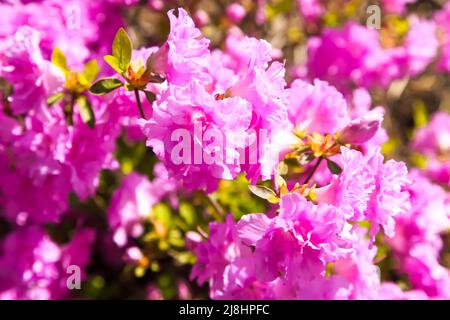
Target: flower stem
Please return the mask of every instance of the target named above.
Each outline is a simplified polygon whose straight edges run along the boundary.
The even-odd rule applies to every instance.
[[[205,200],[206,204],[212,207],[212,214],[216,221],[220,221],[221,222],[223,221],[224,211],[220,204],[208,194],[205,192],[201,191],[201,195],[204,200]]]
[[[136,89],[134,90],[135,94],[136,100],[139,110],[141,118],[146,119],[142,106],[139,94],[139,91]]]
[[[319,157],[317,161],[312,170],[306,179],[304,183],[304,184],[308,184],[308,183],[313,176],[316,171],[323,160],[323,156]]]
[[[64,108],[64,112],[68,126],[73,126],[73,114],[76,98],[77,98],[76,93],[71,93],[69,102],[65,104]]]

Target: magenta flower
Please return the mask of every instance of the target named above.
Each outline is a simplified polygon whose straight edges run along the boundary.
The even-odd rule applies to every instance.
[[[226,13],[229,19],[234,23],[239,24],[245,16],[247,13],[245,8],[240,4],[235,2],[227,6],[226,11]]]
[[[325,9],[321,3],[320,0],[297,0],[297,4],[300,15],[308,22],[315,22],[319,19],[321,18],[325,11]]]
[[[373,138],[380,128],[383,117],[383,113],[380,113],[381,110],[376,110],[368,113],[361,118],[353,120],[342,129],[338,134],[338,139],[341,143],[346,144],[352,144],[357,145],[362,144],[368,141]]]
[[[450,115],[443,112],[437,112],[432,117],[428,125],[419,129],[416,133],[411,146],[413,150],[424,154],[428,159],[426,171],[433,179],[440,183],[450,185],[450,161],[447,156],[450,151],[450,130],[448,124],[450,120]]]
[[[386,12],[398,14],[402,14],[405,12],[407,4],[411,4],[417,1],[415,0],[382,0],[382,4],[384,9]]]
[[[302,254],[303,250],[308,250],[309,253],[314,255],[324,263],[334,261],[347,255],[351,252],[354,239],[351,235],[350,225],[346,224],[345,218],[335,207],[324,204],[314,205],[296,193],[282,197],[280,205],[280,214],[272,220],[261,214],[244,216],[238,224],[239,236],[247,245],[255,246],[255,264],[257,275],[261,280],[268,281],[274,280],[280,275],[289,278],[290,267]]]
[[[260,178],[270,179],[280,160],[280,154],[286,147],[282,142],[290,127],[287,117],[287,108],[284,101],[285,93],[284,66],[276,61],[271,63],[271,47],[266,41],[245,37],[235,38],[241,45],[241,50],[227,49],[226,53],[218,51],[211,53],[208,47],[209,41],[204,38],[183,9],[179,9],[179,17],[174,17],[173,12],[169,13],[172,28],[167,41],[152,58],[155,68],[163,70],[167,79],[166,88],[160,88],[157,98],[153,106],[153,117],[148,121],[139,121],[147,138],[147,143],[166,165],[170,172],[180,178],[188,189],[205,189],[213,192],[219,179],[233,179],[241,172],[246,172],[251,181],[256,181]],[[260,139],[261,132],[270,135],[269,139]],[[241,160],[243,153],[247,158]]]
[[[450,196],[444,189],[432,183],[419,171],[411,171],[410,178],[415,182],[408,189],[411,199],[411,209],[395,217],[396,221],[395,237],[388,240],[394,251],[394,255],[400,264],[400,268],[409,275],[414,288],[422,290],[432,298],[448,298],[449,270],[439,264],[440,255],[443,245],[440,235],[450,229]]]
[[[329,133],[334,134],[337,130],[342,128],[350,122],[347,104],[341,93],[327,83],[316,79],[312,85],[300,80],[296,80],[291,84],[290,93],[289,120],[296,126],[296,130],[300,132],[304,130],[309,133],[317,132],[323,134]]]
[[[129,237],[136,238],[142,235],[144,230],[143,221],[149,216],[154,205],[161,201],[163,197],[172,192],[176,191],[178,185],[174,180],[167,177],[167,172],[162,164],[157,164],[156,169],[160,174],[154,181],[150,181],[144,176],[134,172],[126,176],[123,180],[119,188],[114,192],[108,212],[108,222],[110,227],[113,232],[113,241],[120,247],[126,246]]]
[[[48,299],[61,299],[70,295],[67,285],[68,275],[67,268],[74,265],[80,268],[82,280],[85,276],[85,269],[90,259],[90,252],[94,239],[95,234],[92,230],[86,229],[79,230],[68,244],[61,246],[57,245],[41,228],[34,226],[16,230],[5,237],[1,244],[2,255],[0,259],[0,299],[33,299],[37,300]]]
[[[320,37],[313,37],[308,40],[308,62],[307,67],[309,79],[319,78],[328,82],[344,92],[348,92],[355,85],[366,88],[380,87],[385,88],[394,80],[414,76],[424,71],[427,66],[432,62],[437,53],[438,45],[436,34],[436,25],[432,22],[413,16],[409,19],[410,28],[405,38],[404,42],[395,47],[389,48],[382,47],[379,33],[375,30],[362,26],[350,21],[346,23],[342,29],[326,28]],[[335,52],[331,57],[328,52]]]

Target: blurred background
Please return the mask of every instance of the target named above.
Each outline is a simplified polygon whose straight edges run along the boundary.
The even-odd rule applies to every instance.
[[[47,223],[44,228],[53,241],[62,246],[70,241],[79,224],[97,230],[86,266],[86,273],[80,290],[72,290],[58,297],[84,299],[208,299],[208,285],[199,286],[188,277],[195,258],[188,248],[185,237],[191,232],[206,232],[209,220],[224,220],[225,213],[231,212],[236,219],[244,214],[272,210],[267,202],[252,196],[247,187],[248,181],[242,176],[235,181],[222,181],[217,191],[208,199],[200,192],[189,193],[175,187],[152,205],[151,213],[142,223],[143,233],[126,247],[118,247],[112,236],[106,216],[115,196],[118,200],[113,203],[120,207],[120,195],[115,195],[125,176],[135,172],[151,181],[159,180],[156,156],[142,141],[131,139],[123,133],[117,140],[114,155],[119,164],[118,170],[102,169],[96,194],[83,201],[74,193],[70,193],[70,206],[60,223]],[[328,80],[342,90],[346,97],[352,97],[354,86],[347,84],[347,79],[338,75],[330,80],[327,73],[315,74],[309,69],[308,43],[315,37],[319,37],[327,30],[341,30],[351,21],[366,28],[370,14],[366,9],[371,5],[377,5],[380,10],[380,29],[370,29],[378,34],[380,48],[395,48],[403,45],[410,29],[410,16],[416,16],[432,21],[436,13],[443,9],[447,1],[439,0],[402,1],[401,9],[388,7],[392,1],[372,1],[356,0],[314,1],[317,7],[309,8],[306,0],[252,0],[230,1],[221,0],[149,1],[111,1],[107,4],[114,7],[114,11],[122,20],[135,48],[163,45],[170,29],[167,11],[179,7],[185,8],[205,36],[210,39],[212,48],[226,49],[228,36],[242,34],[267,40],[273,47],[272,58],[285,63],[288,83],[297,78],[313,80],[316,76]],[[421,71],[413,75],[406,73],[381,85],[375,81],[363,87],[370,96],[372,106],[382,105],[386,111],[383,127],[387,130],[389,138],[384,144],[382,150],[386,157],[404,161],[411,167],[426,168],[426,156],[411,149],[411,142],[417,130],[426,126],[435,112],[450,112],[450,74],[439,66],[439,53]],[[409,287],[407,276],[398,272],[386,246],[380,245],[379,258],[383,279],[403,283],[404,289]],[[443,235],[445,244],[441,259],[443,265],[450,268],[450,235]],[[6,237],[14,227],[7,219],[0,218],[0,236]],[[353,46],[351,42],[344,43],[345,49],[357,56],[364,55],[357,40]],[[327,53],[331,61],[341,53],[330,49]],[[0,1],[3,6],[15,7],[14,1]],[[441,40],[449,36],[439,29],[438,36]],[[136,202],[141,201],[142,194],[136,193]],[[445,154],[442,161],[450,160],[450,154]],[[31,19],[22,23],[34,24]],[[441,184],[448,192],[449,185]],[[41,12],[41,19],[45,19],[45,13]],[[108,27],[106,23],[100,33]],[[422,37],[418,33],[412,37]]]

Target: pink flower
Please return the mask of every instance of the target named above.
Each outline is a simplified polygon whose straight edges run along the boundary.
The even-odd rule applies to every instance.
[[[398,14],[403,14],[405,11],[407,3],[408,4],[414,3],[417,0],[383,0],[382,3],[383,7],[386,12]]]
[[[428,296],[440,299],[449,299],[450,295],[450,270],[439,264],[432,250],[425,244],[419,244],[411,249],[408,256],[405,258],[403,268],[408,274],[411,282],[413,286],[426,292]]]
[[[209,40],[203,36],[199,29],[196,28],[192,20],[184,9],[178,8],[178,18],[174,14],[174,9],[168,12],[171,28],[167,41],[160,49],[159,54],[166,58],[165,65],[157,67],[163,70],[167,79],[171,84],[182,85],[186,84],[194,78],[201,81],[210,82],[210,77],[207,72],[207,58],[210,54],[209,49]]]
[[[336,208],[325,204],[314,205],[298,194],[293,193],[282,197],[280,205],[280,214],[271,220],[262,214],[244,216],[238,224],[239,236],[247,245],[255,246],[255,264],[257,277],[264,281],[271,281],[276,279],[280,274],[288,279],[291,266],[302,253],[304,249],[325,263],[344,257],[350,253],[353,245],[350,229],[350,225],[346,224],[345,219]]]
[[[0,75],[10,84],[14,87],[13,95],[10,98],[10,106],[11,110],[14,115],[20,115],[24,114],[30,110],[36,108],[47,99],[47,84],[53,89],[62,88],[64,81],[63,74],[43,58],[39,45],[40,37],[38,32],[34,29],[25,26],[21,28],[12,36],[0,41],[0,47],[2,52],[0,54]]]
[[[396,216],[396,229],[395,236],[389,242],[393,249],[394,255],[398,261],[401,269],[409,275],[414,288],[424,290],[431,298],[448,298],[450,292],[447,290],[449,281],[449,270],[439,264],[440,255],[443,245],[440,235],[450,229],[450,195],[438,185],[432,184],[420,171],[412,171],[410,177],[415,183],[408,188],[411,198],[411,210]]]
[[[214,299],[223,299],[252,297],[252,286],[255,294],[261,294],[260,288],[264,289],[265,285],[256,282],[252,265],[251,260],[247,260],[250,254],[250,248],[242,245],[239,240],[237,233],[236,226],[231,215],[228,215],[224,224],[221,224],[216,222],[210,223],[208,240],[204,242],[191,243],[191,246],[197,257],[197,262],[192,269],[190,278],[193,279],[197,278],[197,283],[201,285],[208,280],[210,284],[210,297]]]
[[[11,4],[0,4],[0,38],[14,34],[21,26],[29,26],[39,31],[41,35],[39,44],[45,58],[49,58],[54,47],[59,47],[66,55],[71,63],[78,66],[91,56],[90,48],[94,51],[94,56],[101,57],[109,52],[111,43],[117,29],[123,25],[123,21],[120,11],[120,7],[107,1],[68,0],[63,3],[57,0],[44,0],[46,1],[22,3],[18,1]],[[46,19],[42,19],[42,12],[45,12]]]
[[[188,189],[205,189],[213,192],[219,179],[233,179],[241,172],[245,172],[251,180],[256,182],[259,178],[270,179],[280,160],[280,155],[286,148],[286,133],[290,131],[285,100],[284,66],[277,62],[271,62],[270,52],[273,50],[267,42],[238,35],[228,38],[240,43],[242,51],[228,46],[226,52],[216,51],[212,53],[208,50],[209,41],[204,38],[183,9],[180,9],[178,18],[169,13],[172,28],[167,41],[153,57],[155,66],[165,71],[167,79],[166,87],[161,89],[153,106],[153,117],[148,121],[139,121],[147,138],[147,143],[166,165],[171,173],[180,178]]]
[[[82,279],[85,275],[85,269],[90,259],[90,248],[93,243],[95,235],[92,230],[84,229],[78,231],[70,242],[62,247],[58,245],[39,227],[34,226],[16,230],[5,237],[1,244],[2,255],[0,259],[0,299],[62,299],[70,294],[66,283],[69,275],[66,269],[74,264],[80,268]]]
[[[164,174],[165,168],[159,163],[155,168],[157,172],[161,171],[162,175],[158,176],[154,181],[150,181],[144,176],[134,172],[126,176],[123,180],[119,188],[114,192],[108,212],[108,223],[113,232],[113,241],[120,247],[126,246],[129,237],[137,238],[142,235],[144,230],[143,221],[149,216],[154,205],[161,201],[165,195],[176,190],[178,184],[170,179]]]
[[[352,22],[347,22],[342,29],[325,29],[320,37],[311,37],[308,41],[308,78],[313,79],[318,78],[329,82],[343,92],[347,92],[356,85],[366,88],[371,88],[376,86],[386,88],[393,80],[416,75],[424,71],[426,67],[430,64],[436,55],[438,46],[436,35],[436,28],[433,22],[412,16],[409,20],[410,28],[403,43],[391,48],[382,48],[380,40],[380,35],[376,30],[365,27]],[[332,57],[327,53],[334,52]]]
[[[448,124],[450,120],[450,115],[443,112],[437,112],[432,117],[428,125],[420,129],[416,132],[411,145],[412,149],[425,155],[428,159],[427,168],[426,170],[429,175],[438,182],[445,184],[450,185],[450,161],[446,157],[450,151],[450,130]]]
[[[450,72],[450,26],[449,22],[450,16],[450,3],[446,3],[441,10],[435,13],[434,19],[438,27],[442,33],[440,40],[441,40],[440,46],[441,52],[441,56],[438,62],[438,70],[442,72]]]
[[[383,113],[378,110],[374,110],[374,111],[367,113],[364,117],[353,120],[342,129],[338,134],[338,139],[341,143],[346,144],[362,144],[373,138],[380,128],[383,117]]]
[[[341,93],[327,83],[316,79],[313,85],[300,80],[296,80],[291,84],[290,93],[289,120],[296,126],[296,130],[301,131],[305,130],[309,133],[317,132],[323,134],[329,133],[333,134],[339,129],[344,127],[350,120],[346,102]]]
[[[390,57],[386,55],[380,44],[379,35],[376,30],[367,28],[359,25],[353,22],[347,22],[342,29],[335,29],[329,28],[325,29],[320,37],[312,37],[308,39],[308,78],[313,79],[317,78],[324,80],[337,87],[341,91],[346,92],[355,82],[358,86],[369,87],[378,84],[383,87],[388,85],[397,71],[392,66]],[[329,55],[329,52],[334,52],[333,56]]]
[[[383,157],[377,148],[373,154],[364,158],[360,152],[341,147],[343,172],[327,186],[317,190],[318,200],[339,207],[348,220],[367,220],[372,223],[371,234],[373,238],[382,226],[387,236],[393,237],[395,224],[394,216],[406,212],[410,207],[409,195],[405,188],[410,184],[407,174],[407,169],[404,163],[390,160],[383,164]]]
[[[332,180],[330,184],[317,190],[317,196],[319,201],[331,204],[339,208],[343,213],[347,219],[354,220],[361,220],[365,218],[364,214],[367,210],[369,200],[375,189],[374,175],[370,173],[367,167],[367,161],[360,152],[343,147],[341,149],[341,162],[343,171],[340,175]]]
[[[345,277],[352,287],[351,294],[351,299],[374,299],[376,296],[380,286],[381,281],[381,277],[379,269],[374,263],[374,259],[377,252],[377,248],[371,245],[370,241],[364,239],[365,233],[363,229],[358,230],[359,236],[359,240],[357,245],[350,257],[337,261],[334,266],[334,271],[341,276]]]
[[[383,282],[377,294],[378,295],[377,299],[386,300],[427,300],[428,298],[425,292],[419,290],[415,290],[403,291],[397,284],[390,282]]]
[[[405,189],[411,183],[407,176],[408,171],[405,163],[388,160],[385,164],[382,154],[378,151],[368,160],[368,166],[375,179],[375,189],[370,198],[368,208],[365,214],[368,220],[372,223],[371,232],[372,238],[377,234],[380,226],[382,226],[385,234],[389,237],[393,236],[395,232],[395,222],[394,217],[409,210],[411,206],[408,193]]]
[[[14,88],[11,98],[11,107],[13,114],[20,114],[24,117],[21,124],[12,118],[1,117],[2,126],[12,127],[10,132],[4,139],[0,139],[1,149],[6,150],[1,156],[0,174],[2,178],[0,183],[1,201],[4,206],[5,216],[20,225],[30,222],[37,223],[58,222],[62,214],[67,210],[69,194],[74,191],[82,200],[93,194],[98,183],[98,176],[102,169],[112,169],[116,167],[116,163],[112,156],[120,127],[115,122],[107,122],[109,111],[105,109],[106,104],[98,97],[89,96],[96,118],[96,126],[92,129],[82,122],[77,104],[73,116],[74,126],[67,126],[61,102],[49,108],[46,99],[59,87],[63,85],[61,72],[42,56],[42,52],[37,45],[39,38],[38,32],[28,27],[22,27],[15,35],[4,40],[8,58],[2,61],[1,73]],[[30,71],[19,66],[30,66]]]
[[[395,78],[399,78],[407,76],[411,76],[412,77],[423,72],[428,65],[433,61],[437,54],[438,46],[438,42],[436,32],[436,26],[434,22],[419,18],[415,16],[411,16],[409,19],[410,26],[403,45],[398,47],[385,50],[399,70]]]
[[[306,21],[311,22],[309,21],[314,22],[318,20],[324,13],[325,9],[319,0],[297,0],[297,4],[299,11],[300,14]]]
[[[226,11],[226,13],[229,19],[234,23],[239,24],[245,16],[247,13],[244,7],[240,4],[235,2],[227,6]]]
[[[442,247],[442,241],[439,235],[450,229],[450,195],[438,185],[434,184],[419,171],[415,170],[408,175],[413,184],[406,189],[410,193],[411,205],[411,209],[395,217],[396,223],[396,229],[395,236],[389,242],[396,252],[402,255],[407,254],[413,245],[420,243],[426,243],[435,248],[436,257]]]
[[[147,144],[152,146],[154,151],[164,162],[170,171],[180,178],[185,177],[184,183],[189,189],[202,188],[212,191],[220,178],[233,179],[240,171],[238,149],[245,147],[246,130],[249,128],[252,114],[251,105],[246,101],[239,97],[226,98],[222,100],[215,100],[198,82],[191,82],[188,86],[182,87],[172,85],[162,94],[154,105],[153,119],[145,123],[144,132],[149,139]],[[209,133],[213,136],[202,136]]]

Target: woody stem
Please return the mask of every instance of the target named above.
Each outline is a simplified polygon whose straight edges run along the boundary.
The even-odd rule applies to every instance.
[[[319,157],[316,163],[306,179],[304,183],[304,184],[308,184],[308,183],[313,176],[316,171],[323,160],[323,156]]]
[[[146,119],[142,106],[139,94],[139,91],[136,89],[134,90],[135,94],[136,100],[140,114],[141,118]]]

